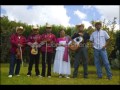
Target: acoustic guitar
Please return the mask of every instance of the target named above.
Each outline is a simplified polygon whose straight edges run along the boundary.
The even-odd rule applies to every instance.
[[[75,38],[67,44],[69,45],[68,46],[70,50],[75,51],[80,47],[80,44],[83,40],[84,39],[80,36]]]

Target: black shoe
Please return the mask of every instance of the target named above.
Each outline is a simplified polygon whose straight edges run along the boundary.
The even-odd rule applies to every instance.
[[[102,79],[102,77],[97,77],[97,80]]]
[[[28,78],[30,75],[31,77],[31,73],[27,73]]]
[[[88,79],[88,76],[84,76],[84,79]]]
[[[77,78],[77,76],[73,76],[73,78]]]
[[[41,74],[42,77],[45,77],[47,75]]]
[[[28,74],[26,75],[29,77],[32,75]]]
[[[106,78],[109,80],[110,80],[113,78],[111,77]]]
[[[36,76],[39,76],[41,74],[37,73],[36,72]]]
[[[84,75],[84,78],[87,79],[88,77],[88,75]]]
[[[45,75],[41,75],[41,77],[45,77]]]
[[[36,76],[40,77],[42,75],[38,74]]]
[[[42,75],[38,76],[41,78],[44,78],[46,76],[40,76]]]

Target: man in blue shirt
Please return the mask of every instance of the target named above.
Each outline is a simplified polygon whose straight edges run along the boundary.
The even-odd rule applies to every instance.
[[[101,56],[103,62],[106,70],[107,76],[109,80],[112,79],[112,75],[110,65],[109,63],[107,54],[106,49],[107,46],[109,41],[108,41],[110,37],[106,31],[102,30],[101,29],[102,24],[100,22],[96,22],[95,27],[96,27],[96,31],[93,32],[90,37],[90,42],[91,40],[94,50],[94,61],[97,71],[98,79],[102,78],[102,71],[100,63],[100,58],[99,57]]]

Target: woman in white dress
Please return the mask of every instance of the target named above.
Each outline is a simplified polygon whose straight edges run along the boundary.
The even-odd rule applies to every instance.
[[[57,38],[57,42],[56,40],[57,44],[57,45],[55,57],[53,68],[53,72],[56,73],[60,74],[59,75],[59,78],[62,78],[64,76],[67,78],[71,78],[69,76],[71,73],[70,62],[70,58],[68,52],[68,42],[70,41],[70,37],[66,36],[65,37],[65,32],[62,28],[62,30],[60,30],[60,38]]]

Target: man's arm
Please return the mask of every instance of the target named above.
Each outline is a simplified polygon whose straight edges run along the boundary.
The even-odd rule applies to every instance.
[[[104,46],[103,45],[103,49],[107,47],[110,41],[110,37],[106,31],[105,32],[105,36],[106,42]]]
[[[94,43],[93,32],[90,36],[89,40],[90,42],[90,47],[93,48],[94,48],[93,45],[94,47]]]
[[[103,49],[107,47],[110,41],[110,39],[107,39],[105,45],[104,44]]]
[[[79,37],[79,34],[75,33],[72,37],[72,39],[77,38],[75,37]]]
[[[11,34],[10,40],[11,44],[17,46],[18,46],[18,44],[16,40],[15,39],[15,34],[13,34],[12,36]]]

